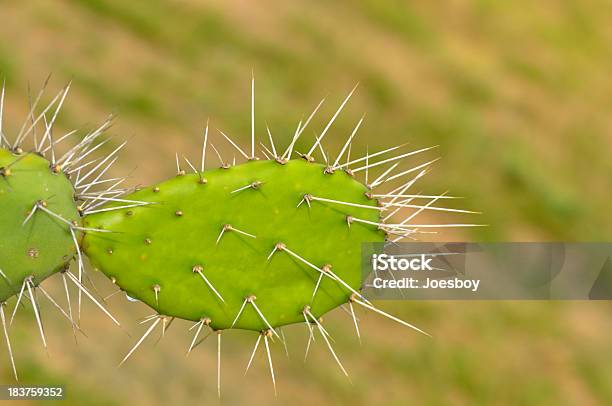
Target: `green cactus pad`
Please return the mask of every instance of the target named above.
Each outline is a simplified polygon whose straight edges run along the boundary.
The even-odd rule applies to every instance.
[[[50,167],[49,161],[39,155],[31,153],[15,154],[5,149],[0,148],[0,235],[0,269],[4,273],[0,285],[0,303],[19,292],[25,278],[32,276],[32,283],[36,285],[55,272],[63,268],[68,261],[74,256],[76,248],[68,225],[58,219],[39,210],[24,224],[37,201],[44,204],[46,208],[67,220],[80,222],[76,205],[73,199],[74,189],[68,178],[61,172],[56,173]]]
[[[357,291],[361,283],[360,245],[364,241],[384,241],[384,232],[373,225],[347,222],[348,215],[373,222],[379,222],[379,211],[362,206],[377,207],[377,202],[366,197],[367,188],[343,171],[324,173],[325,166],[301,160],[292,160],[284,164],[273,161],[252,161],[226,169],[217,169],[198,174],[183,175],[131,194],[125,198],[155,204],[96,213],[85,217],[86,227],[110,230],[114,233],[95,233],[84,236],[83,247],[93,265],[102,271],[129,295],[146,303],[163,315],[196,321],[209,318],[213,329],[229,329],[248,296],[254,295],[256,306],[247,305],[233,327],[260,331],[269,327],[257,312],[257,307],[272,327],[304,321],[303,308],[311,305],[311,312],[318,316],[347,302],[352,292],[346,286],[328,277],[323,277],[314,299],[312,294],[321,273],[287,251],[290,251],[321,270],[330,264],[332,272]],[[357,206],[315,200],[303,201],[305,195],[353,203]],[[285,244],[287,250],[277,250],[268,258],[278,242]],[[206,278],[223,299],[218,296],[204,279]],[[110,208],[122,205],[114,202],[104,207]]]

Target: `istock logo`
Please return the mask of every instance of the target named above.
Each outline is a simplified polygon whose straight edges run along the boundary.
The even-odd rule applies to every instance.
[[[412,258],[403,258],[405,257],[398,258],[394,256],[385,254],[372,254],[372,269],[375,271],[384,271],[388,270],[395,271],[430,271],[434,269],[429,265],[433,258],[430,254],[429,258],[425,253]]]

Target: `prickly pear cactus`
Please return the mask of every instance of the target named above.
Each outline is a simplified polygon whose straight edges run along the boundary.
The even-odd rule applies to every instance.
[[[323,102],[319,103],[305,122],[300,122],[288,147],[280,153],[268,128],[269,145],[260,142],[265,161],[256,156],[254,92],[252,96],[250,155],[246,153],[222,131],[218,132],[244,157],[246,162],[229,164],[208,140],[208,124],[205,131],[199,171],[188,159],[183,158],[194,173],[186,175],[176,154],[177,176],[108,203],[85,217],[84,226],[108,233],[86,233],[82,247],[93,265],[104,273],[130,297],[143,301],[156,311],[142,321],[150,326],[121,362],[125,362],[161,322],[163,335],[174,317],[193,321],[195,330],[188,353],[209,335],[197,341],[201,330],[206,326],[217,333],[217,389],[220,397],[221,367],[221,332],[232,329],[245,329],[259,332],[247,369],[251,364],[260,342],[264,343],[273,384],[276,384],[269,343],[275,335],[286,345],[281,326],[304,322],[309,332],[306,357],[317,331],[343,373],[349,375],[334,350],[321,316],[334,308],[343,307],[351,316],[358,338],[360,333],[355,304],[425,334],[422,330],[379,309],[361,295],[361,245],[365,242],[394,242],[442,227],[464,227],[472,224],[415,224],[415,217],[426,210],[468,212],[432,205],[437,201],[451,196],[406,194],[435,161],[429,161],[406,169],[399,166],[407,158],[429,150],[425,148],[402,153],[397,146],[351,159],[352,142],[363,120],[359,121],[333,161],[322,145],[323,139],[350,97],[351,91],[305,154],[296,151],[296,143]],[[221,168],[205,170],[207,147],[214,149]],[[323,163],[316,163],[314,157],[319,151]],[[140,202],[136,208],[125,202]]]
[[[76,226],[80,225],[80,218],[74,198],[75,191],[70,181],[62,172],[50,167],[49,161],[36,154],[23,152],[19,155],[0,147],[0,221],[3,236],[0,240],[0,269],[4,280],[0,285],[0,303],[19,292],[23,281],[28,277],[35,286],[55,272],[64,268],[76,252],[75,243],[70,226],[54,217],[44,215],[33,218],[37,210],[49,210],[72,223]]]
[[[51,129],[68,90],[67,86],[38,117],[33,109],[14,143],[9,143],[2,130],[3,88],[0,105],[0,232],[9,238],[0,238],[0,269],[6,284],[0,286],[0,314],[12,361],[2,302],[17,293],[19,303],[26,289],[34,309],[44,346],[46,342],[33,290],[39,288],[71,322],[76,335],[66,277],[79,288],[79,297],[84,292],[117,324],[116,319],[83,287],[82,276],[85,272],[82,250],[88,255],[90,262],[130,297],[141,300],[156,311],[142,322],[151,325],[121,363],[125,362],[157,325],[162,322],[162,337],[173,317],[193,321],[196,329],[188,353],[208,336],[196,341],[205,326],[217,332],[217,388],[220,396],[221,331],[240,328],[259,332],[247,371],[262,340],[266,350],[272,381],[276,385],[269,344],[275,335],[286,345],[281,326],[305,322],[309,333],[306,356],[318,330],[341,371],[348,374],[330,343],[330,334],[322,323],[322,314],[341,306],[351,315],[358,338],[360,334],[354,305],[358,305],[418,331],[425,332],[375,307],[361,295],[361,246],[363,242],[398,241],[424,232],[428,228],[472,226],[468,224],[415,224],[414,218],[425,210],[466,212],[432,205],[447,195],[427,196],[406,193],[427,170],[433,160],[407,169],[399,167],[404,159],[430,149],[400,152],[398,146],[350,159],[352,142],[364,118],[359,121],[333,162],[321,143],[353,92],[348,95],[305,154],[297,152],[296,143],[323,102],[321,101],[305,122],[300,122],[287,149],[280,154],[268,129],[269,148],[260,142],[265,161],[256,156],[254,85],[252,81],[251,146],[249,155],[220,130],[221,135],[247,160],[229,165],[209,141],[207,124],[199,171],[185,158],[194,173],[186,174],[177,158],[177,176],[139,191],[118,188],[125,178],[103,178],[124,143],[104,158],[86,158],[105,143],[96,141],[109,124],[109,120],[61,155],[56,155],[57,144],[70,133],[54,142]],[[69,311],[65,312],[38,283],[58,269],[62,269]],[[34,136],[34,150],[24,153],[23,141],[41,119],[46,124],[41,142]],[[222,163],[220,168],[204,170],[209,145]],[[78,278],[64,267],[72,257],[78,257]],[[314,162],[319,151],[323,163]],[[410,211],[400,222],[392,221]],[[50,150],[50,159],[42,157]]]
[[[86,227],[113,230],[112,234],[85,236],[83,248],[92,262],[131,296],[142,300],[162,314],[197,321],[208,318],[213,329],[240,328],[260,331],[265,329],[303,321],[303,309],[310,305],[312,314],[322,314],[346,302],[352,293],[360,288],[360,246],[362,241],[383,241],[384,233],[375,227],[361,224],[351,224],[349,215],[375,222],[380,221],[376,202],[366,196],[367,188],[345,172],[326,173],[323,165],[300,160],[285,162],[269,161],[249,161],[230,168],[179,176],[130,195],[128,199],[154,203],[146,206],[99,213],[86,217]],[[355,206],[349,208],[314,200],[318,197],[354,202]],[[239,311],[246,301],[256,306]]]
[[[81,329],[73,317],[68,281],[78,288],[78,315],[80,316],[81,297],[83,293],[93,300],[113,321],[117,322],[84,285],[85,268],[79,244],[84,232],[103,232],[82,227],[82,215],[95,211],[96,207],[108,201],[114,200],[125,192],[116,188],[122,180],[104,178],[104,174],[114,162],[118,148],[105,157],[96,157],[91,154],[107,142],[98,140],[110,123],[109,119],[98,128],[88,133],[77,143],[68,147],[65,141],[74,131],[54,139],[54,124],[71,85],[66,86],[41,112],[37,109],[47,83],[31,103],[31,110],[16,136],[10,141],[3,128],[3,117],[5,89],[3,84],[0,94],[0,278],[0,319],[15,377],[17,373],[9,337],[8,328],[21,304],[30,303],[34,311],[43,345],[47,346],[37,295],[39,291],[69,320],[75,333]],[[65,311],[41,284],[47,277],[61,271],[68,307]],[[7,300],[14,296],[17,298],[9,321],[4,311]],[[76,257],[78,265],[78,276],[70,272],[70,263]]]

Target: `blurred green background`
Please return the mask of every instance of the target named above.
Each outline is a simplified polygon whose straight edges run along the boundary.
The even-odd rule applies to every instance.
[[[28,83],[36,91],[50,72],[52,91],[73,79],[73,87],[58,124],[62,128],[90,128],[112,111],[120,115],[110,133],[130,141],[114,174],[131,173],[131,184],[146,184],[173,174],[175,150],[195,160],[206,120],[247,144],[250,130],[250,75],[256,72],[257,134],[264,136],[267,121],[276,139],[286,145],[298,121],[324,97],[328,100],[311,127],[319,131],[354,84],[360,82],[358,91],[326,139],[326,146],[336,151],[364,112],[368,115],[355,144],[355,150],[378,149],[408,141],[415,148],[440,145],[435,155],[443,158],[420,186],[425,193],[444,192],[466,197],[459,206],[485,213],[470,220],[490,227],[444,233],[436,239],[606,241],[612,229],[611,192],[612,3],[608,1],[379,1],[172,1],[114,0],[0,1],[0,73],[7,79],[6,127],[16,131],[28,112]],[[351,383],[342,376],[321,342],[306,364],[302,363],[305,335],[301,327],[287,330],[291,360],[287,360],[280,345],[274,346],[280,403],[307,404],[369,403],[486,404],[612,404],[611,303],[439,303],[387,302],[379,305],[434,334],[429,340],[372,315],[363,314],[364,343],[360,347],[352,332],[351,319],[340,310],[328,316],[337,349],[351,374]],[[207,340],[187,360],[184,355],[190,340],[185,323],[177,323],[157,346],[150,342],[120,370],[115,366],[141,332],[134,320],[148,310],[117,295],[108,302],[131,332],[130,339],[87,304],[83,323],[89,337],[75,345],[69,325],[46,306],[45,316],[50,342],[49,357],[40,347],[32,314],[20,314],[12,331],[19,369],[25,383],[62,383],[68,385],[68,404],[159,404],[216,401],[215,344]],[[255,337],[237,332],[224,340],[223,399],[226,403],[261,403],[275,400],[263,357],[256,358],[255,370],[242,376]],[[1,381],[13,382],[4,352],[0,361]],[[110,284],[96,277],[101,291],[112,292]]]

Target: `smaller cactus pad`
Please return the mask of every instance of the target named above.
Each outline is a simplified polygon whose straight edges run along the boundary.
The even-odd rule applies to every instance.
[[[299,159],[283,163],[275,161],[252,161],[225,169],[216,169],[197,174],[182,175],[128,195],[127,199],[155,203],[149,205],[97,213],[85,217],[86,226],[114,232],[87,234],[82,245],[93,264],[108,276],[130,296],[142,300],[161,314],[195,321],[207,320],[213,329],[239,328],[260,331],[265,329],[304,321],[304,307],[311,306],[309,311],[318,316],[345,303],[361,285],[360,248],[362,241],[384,241],[385,234],[375,226],[361,223],[350,224],[350,215],[374,222],[379,222],[377,202],[366,197],[367,188],[342,170],[325,174],[325,166]],[[322,198],[355,203],[351,207],[315,199]],[[339,278],[322,277],[323,272],[334,275]],[[120,206],[116,201],[106,207]]]
[[[32,276],[32,284],[37,285],[46,278],[64,267],[74,255],[76,249],[69,225],[54,217],[43,213],[31,213],[37,202],[54,213],[70,221],[81,221],[73,198],[74,190],[70,181],[62,172],[53,170],[48,160],[34,153],[15,154],[0,147],[0,229],[2,233],[0,240],[0,269],[3,274],[0,283],[0,302],[19,292],[24,280]]]

